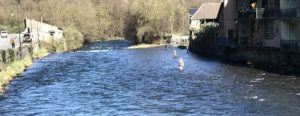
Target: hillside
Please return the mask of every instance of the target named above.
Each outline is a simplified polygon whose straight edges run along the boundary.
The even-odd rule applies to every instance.
[[[0,29],[5,29],[15,33],[17,29],[18,16],[21,22],[25,17],[33,19],[40,20],[42,16],[44,22],[62,27],[71,27],[80,31],[84,36],[86,41],[91,41],[97,39],[105,39],[113,37],[135,37],[140,27],[148,27],[160,34],[176,32],[177,33],[184,33],[188,24],[187,13],[189,7],[199,7],[204,2],[210,2],[214,0],[23,0],[0,0]]]

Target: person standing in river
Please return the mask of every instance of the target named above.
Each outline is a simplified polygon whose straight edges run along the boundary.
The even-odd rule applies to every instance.
[[[182,71],[184,68],[184,62],[182,58],[181,57],[178,61],[179,66],[179,70]]]
[[[173,58],[176,59],[177,58],[177,54],[175,48],[173,46]]]

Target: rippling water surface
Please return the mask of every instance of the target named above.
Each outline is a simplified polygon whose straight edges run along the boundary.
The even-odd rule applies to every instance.
[[[115,41],[92,44],[76,51],[49,55],[48,57],[36,61],[31,68],[30,68],[8,86],[6,93],[0,97],[0,114],[9,116],[14,115],[109,115],[241,115],[300,115],[300,82],[298,77],[288,76],[283,76],[254,69],[230,65],[206,58],[202,58],[198,56],[188,53],[184,50],[177,49],[178,56],[184,59],[186,67],[184,71],[179,71],[177,60],[172,57],[172,49],[161,47],[145,49],[125,49],[131,44],[126,41]]]

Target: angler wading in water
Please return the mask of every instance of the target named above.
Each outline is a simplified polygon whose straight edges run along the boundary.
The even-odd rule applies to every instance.
[[[177,54],[175,49],[173,47],[173,56],[175,60],[177,58]]]
[[[179,66],[179,70],[181,70],[181,72],[184,68],[184,62],[182,58],[180,58],[178,62]]]

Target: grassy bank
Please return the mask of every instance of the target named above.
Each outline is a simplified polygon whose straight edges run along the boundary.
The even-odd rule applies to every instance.
[[[28,67],[32,65],[33,61],[31,56],[29,55],[27,55],[24,59],[15,61],[11,63],[8,65],[6,70],[0,72],[0,93],[4,92],[6,85],[8,85],[14,78],[20,74]],[[45,48],[41,48],[33,52],[33,58],[41,58],[47,56],[49,54]]]
[[[32,64],[32,60],[30,56],[25,57],[23,60],[16,61],[8,65],[7,70],[5,71],[0,72],[0,92],[3,92],[5,88],[6,85],[10,83],[10,81],[14,79],[14,77],[15,77],[23,72],[26,68]]]
[[[44,48],[43,48],[36,50],[33,54],[33,58],[36,59],[34,58],[39,58],[37,59],[47,56],[49,54],[47,50]]]
[[[12,60],[12,62],[8,64],[4,70],[0,72],[0,93],[2,93],[5,89],[6,85],[17,76],[23,72],[27,67],[31,66],[32,62],[33,62],[32,59],[38,58],[38,59],[46,56],[50,53],[65,52],[65,51],[74,50],[79,48],[83,46],[84,41],[84,37],[83,35],[77,28],[73,27],[65,27],[64,30],[64,38],[56,41],[49,41],[51,42],[41,41],[40,44],[41,48],[37,49],[30,53],[25,54],[27,55],[27,56],[21,60]],[[14,56],[15,52],[11,54]],[[10,55],[8,58],[11,57]]]

